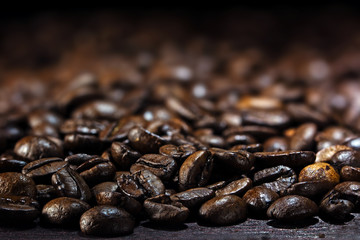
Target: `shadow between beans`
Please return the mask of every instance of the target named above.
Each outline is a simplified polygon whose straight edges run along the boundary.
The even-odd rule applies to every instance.
[[[286,229],[290,229],[305,228],[318,223],[319,221],[319,219],[315,218],[310,218],[301,221],[297,221],[293,223],[278,221],[280,220],[272,220],[268,222],[267,221],[267,225],[275,228]]]
[[[349,222],[354,219],[355,216],[351,214],[349,216],[344,219],[340,220],[334,219],[330,219],[320,215],[320,219],[325,222],[329,224],[338,225],[343,225],[347,222]]]
[[[208,227],[216,228],[217,226],[217,228],[222,227],[232,226],[235,225],[240,224],[246,221],[248,219],[245,219],[241,221],[236,222],[236,223],[225,225],[219,225],[207,222],[201,219],[200,218],[197,222],[197,223],[199,226]]]
[[[173,231],[180,231],[184,230],[188,228],[188,226],[184,224],[180,224],[174,225],[161,223],[161,224],[149,221],[148,221],[141,224],[140,225],[146,228],[148,228],[156,230]]]
[[[0,227],[2,227],[10,229],[14,231],[22,231],[34,228],[38,225],[34,222],[30,223],[24,223],[20,225],[16,222],[7,222],[1,221],[0,223]]]

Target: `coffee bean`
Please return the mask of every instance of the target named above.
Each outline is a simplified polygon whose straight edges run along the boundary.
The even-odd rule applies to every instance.
[[[122,209],[112,206],[95,206],[87,211],[81,216],[80,221],[80,228],[83,233],[88,235],[105,236],[116,236],[128,234],[132,233],[135,225],[135,221],[133,217],[129,213]]]
[[[226,196],[218,196],[209,200],[203,204],[199,210],[199,216],[205,221],[217,225],[229,225],[237,223],[246,219],[246,205],[244,201],[240,197],[233,195],[228,195]]]
[[[237,151],[230,151],[218,148],[211,148],[210,150],[214,158],[214,161],[217,162],[223,163],[227,165],[231,168],[239,171],[243,173],[245,173],[249,171],[254,164],[254,159],[255,161],[254,155],[248,152],[239,150]]]
[[[359,151],[360,149],[360,137],[355,137],[357,138],[353,138],[348,140],[343,143],[343,145],[347,146],[357,151]]]
[[[115,192],[119,190],[119,187],[116,182],[103,182],[94,186],[91,190],[92,193],[95,197],[98,193],[103,192]]]
[[[28,196],[32,198],[36,198],[36,186],[33,180],[29,177],[23,174],[15,172],[8,172],[4,173],[0,173],[0,195],[9,195]]]
[[[23,226],[27,224],[31,223],[37,219],[40,214],[39,210],[35,207],[30,204],[19,202],[14,203],[0,200],[0,221],[4,223],[12,223]]]
[[[285,195],[300,195],[309,198],[313,200],[323,196],[326,192],[333,188],[336,184],[331,182],[320,180],[316,180],[314,181],[307,181],[295,183],[288,188],[281,192],[280,195],[284,196]]]
[[[152,221],[171,225],[184,223],[190,213],[189,209],[179,202],[174,201],[168,196],[163,194],[150,198],[146,199],[143,206],[145,210],[149,216]]]
[[[190,209],[199,206],[206,201],[214,197],[215,195],[214,191],[208,188],[194,188],[181,192],[172,194],[170,197],[171,200],[174,201],[182,203],[185,207],[190,208]]]
[[[349,147],[344,145],[336,145],[332,146],[325,148],[321,150],[316,153],[316,158],[315,162],[329,162],[331,159],[337,152],[345,150],[353,150]]]
[[[249,212],[256,215],[257,214],[261,216],[262,215],[266,214],[266,212],[269,207],[273,202],[279,198],[279,195],[275,192],[265,187],[261,186],[257,186],[247,191],[243,197],[243,199],[246,203],[247,208]]]
[[[360,167],[360,152],[353,150],[343,150],[334,154],[330,160],[329,163],[337,169],[340,170],[344,165],[355,167]]]
[[[85,180],[88,185],[94,185],[101,182],[105,181],[109,181],[113,179],[115,175],[116,169],[114,165],[110,162],[106,160],[101,158],[95,157],[85,162],[76,168],[76,171],[79,172],[80,176]]]
[[[247,177],[231,182],[226,186],[220,189],[216,190],[215,194],[217,195],[215,196],[220,196],[231,195],[231,194],[240,196],[240,197],[244,196],[242,195],[247,192],[252,186],[252,180],[249,178],[245,178]]]
[[[14,148],[14,152],[18,155],[24,158],[28,159],[32,161],[37,159],[49,157],[63,157],[63,149],[61,141],[59,139],[48,137],[28,136],[19,140],[16,144]]]
[[[274,128],[263,126],[252,125],[248,125],[246,126],[234,127],[227,129],[223,132],[224,137],[227,137],[231,135],[238,134],[242,134],[252,136],[256,140],[261,141],[259,140],[267,139],[274,136],[278,134],[277,130]]]
[[[66,167],[68,163],[62,159],[60,158],[41,158],[43,159],[36,160],[29,163],[22,169],[22,173],[33,179],[38,182],[46,183],[46,182],[50,183],[51,178],[50,180],[52,174],[56,172],[62,168]]]
[[[125,115],[127,114],[127,110],[110,101],[98,100],[95,101],[87,102],[74,110],[71,115],[73,119],[87,119],[108,120],[116,120],[121,118]]]
[[[200,187],[205,186],[208,181],[211,174],[212,169],[213,157],[209,151],[197,151],[188,157],[181,166],[179,172],[179,186],[180,190],[184,190],[195,187]]]
[[[177,161],[179,163],[183,163],[185,159],[191,155],[192,154],[196,152],[196,148],[194,146],[185,144],[183,145],[177,146],[170,144],[166,144],[168,145],[164,145],[159,149],[159,153],[166,156],[171,157]]]
[[[286,126],[290,123],[290,116],[285,112],[281,110],[262,110],[258,109],[256,110],[246,110],[242,112],[242,117],[244,125],[258,125],[262,126],[278,128],[282,128]]]
[[[43,205],[50,201],[51,200],[57,197],[55,188],[51,185],[38,184],[37,186],[36,184],[37,195],[36,199],[38,200],[41,205]]]
[[[111,192],[103,191],[95,194],[96,202],[99,205],[105,205],[116,206],[124,209],[128,212],[134,216],[137,216],[140,212],[142,208],[142,206],[140,202],[131,197],[127,196],[124,194],[120,192]]]
[[[97,157],[94,155],[90,155],[82,153],[77,154],[71,155],[65,158],[64,161],[68,162],[69,166],[70,165],[78,166],[91,159]]]
[[[312,150],[314,143],[314,139],[317,132],[317,126],[313,123],[307,123],[300,125],[295,131],[294,135],[291,137],[289,147],[293,150]]]
[[[152,197],[165,193],[165,187],[160,179],[155,175],[151,172],[147,170],[143,170],[129,175],[122,174],[117,180],[121,192],[130,197],[140,200],[144,199],[146,197]]]
[[[305,197],[301,196],[293,195],[288,195],[290,196],[285,196],[278,199],[268,208],[267,212],[267,216],[270,218],[276,219],[281,221],[285,221],[292,222],[298,221],[315,216],[318,212],[318,206],[311,200]]]
[[[294,103],[290,103],[286,105],[286,109],[289,114],[293,120],[294,119],[297,122],[301,123],[306,122],[313,122],[319,125],[324,125],[328,122],[327,117],[327,116],[320,112],[308,106],[309,105]]]
[[[152,133],[144,129],[139,127],[135,127],[130,130],[128,134],[128,138],[130,141],[132,147],[136,150],[142,153],[157,153],[160,147],[166,143],[164,139],[159,136]]]
[[[264,150],[263,145],[258,143],[254,143],[256,144],[244,145],[236,145],[230,148],[231,151],[245,151],[250,153],[261,152]]]
[[[309,165],[302,169],[299,175],[299,180],[300,182],[307,181],[321,181],[328,182],[328,183],[336,185],[340,181],[340,177],[336,170],[329,164],[328,163],[324,163],[318,162],[320,163],[316,163]]]
[[[321,217],[334,222],[342,222],[348,220],[350,217],[351,212],[353,212],[354,208],[354,204],[350,201],[347,200],[334,198],[334,199],[330,196],[328,196],[322,201],[319,207],[319,214]]]
[[[173,158],[158,154],[146,154],[141,157],[131,166],[130,171],[132,173],[142,170],[148,170],[150,171],[161,179],[164,180],[169,180],[174,174],[176,170],[177,166],[176,162]]]
[[[215,191],[222,188],[226,186],[227,182],[226,184],[226,181],[218,181],[220,182],[216,182],[212,184],[206,186],[206,188],[210,189]]]
[[[255,163],[260,166],[267,167],[274,167],[280,165],[289,166],[287,167],[296,168],[303,167],[314,162],[315,158],[315,154],[313,152],[309,151],[298,151],[288,150],[290,151],[268,152],[262,152],[254,153],[255,159]]]
[[[251,144],[255,144],[256,143],[256,139],[253,137],[249,135],[243,134],[232,134],[226,138],[226,143],[231,146],[242,144],[247,145]]]
[[[123,143],[117,142],[113,142],[111,146],[111,156],[113,160],[119,167],[119,169],[125,170],[129,170],[131,165],[138,159],[141,157],[141,154],[130,147]]]
[[[59,170],[53,174],[51,180],[56,192],[59,197],[69,197],[79,199],[83,201],[88,202],[91,198],[91,193],[89,188],[84,179],[74,170],[68,167],[66,167]]]
[[[86,152],[92,154],[97,154],[101,152],[103,147],[102,143],[98,137],[92,135],[78,134],[67,134],[64,139],[64,148],[75,153],[81,153]]]
[[[346,181],[360,181],[360,169],[359,167],[345,166],[343,167],[342,167],[340,172],[341,180]]]
[[[287,139],[283,137],[274,137],[267,139],[264,143],[264,151],[267,152],[285,151],[289,150],[289,144]]]
[[[280,166],[264,169],[259,171],[255,173],[253,178],[254,184],[255,185],[260,185],[269,189],[277,193],[278,193],[285,190],[291,186],[292,184],[296,182],[297,178],[297,176],[295,172],[291,168],[284,166],[280,165]]]
[[[66,197],[60,197],[50,201],[43,207],[42,212],[42,218],[47,222],[57,225],[63,225],[72,226],[78,224],[80,218],[83,213],[89,209],[90,209],[90,205],[85,202],[78,199]]]
[[[29,162],[23,160],[11,159],[0,159],[0,173],[5,172],[21,172],[22,168]]]

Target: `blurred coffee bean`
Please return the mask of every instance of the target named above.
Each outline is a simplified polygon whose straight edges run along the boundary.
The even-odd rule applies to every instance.
[[[329,162],[329,163],[337,169],[339,170],[344,166],[360,167],[360,152],[353,150],[341,150],[343,151],[339,151],[333,155]]]
[[[28,196],[34,199],[36,196],[36,186],[33,180],[29,177],[23,174],[15,172],[7,172],[3,173],[0,173],[0,195],[7,195]]]
[[[345,150],[353,150],[349,147],[344,145],[332,145],[334,146],[330,146],[321,150],[316,153],[316,158],[315,162],[329,162],[331,159],[337,152]]]
[[[14,148],[14,152],[18,155],[32,161],[37,159],[49,157],[63,157],[63,148],[62,143],[59,139],[48,137],[28,136],[23,138],[17,142]]]
[[[255,159],[253,154],[250,153],[246,151],[236,150],[238,151],[230,151],[218,148],[211,148],[210,150],[214,158],[214,162],[219,162],[220,164],[224,164],[230,167],[231,169],[241,171],[239,172],[245,173],[249,171],[254,164]]]
[[[264,151],[267,152],[285,151],[289,150],[290,149],[289,144],[287,139],[283,137],[274,137],[267,139],[264,143]]]
[[[289,147],[292,150],[311,150],[313,149],[314,141],[315,136],[317,132],[317,126],[313,123],[306,123],[301,125],[295,130],[295,132],[293,136],[292,136],[290,140]]]
[[[287,166],[292,168],[296,168],[303,167],[314,162],[315,160],[315,153],[310,151],[299,151],[287,150],[289,151],[269,152],[262,152],[254,153],[256,166],[257,165],[265,167],[273,167],[278,165],[282,165]]]

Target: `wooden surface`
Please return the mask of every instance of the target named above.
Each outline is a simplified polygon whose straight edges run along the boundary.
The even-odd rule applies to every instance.
[[[204,239],[208,240],[213,239],[293,239],[360,239],[360,214],[354,214],[354,219],[344,224],[338,225],[325,223],[320,219],[314,218],[305,222],[300,225],[288,225],[280,224],[274,221],[268,220],[259,220],[249,219],[242,223],[236,225],[223,227],[214,227],[206,226],[193,222],[187,223],[180,227],[172,229],[166,228],[162,228],[157,225],[146,222],[142,223],[135,229],[133,234],[125,236],[120,239],[181,239],[185,240],[200,239]],[[21,229],[17,228],[0,226],[0,239],[37,239],[39,240],[50,239],[54,240],[59,239],[98,239],[95,237],[84,236],[79,230],[69,230],[57,228],[50,228],[37,225],[25,227]]]

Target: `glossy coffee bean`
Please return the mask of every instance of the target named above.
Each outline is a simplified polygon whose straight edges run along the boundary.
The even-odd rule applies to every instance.
[[[76,153],[81,153],[86,152],[92,154],[97,154],[101,152],[103,148],[102,143],[99,138],[93,135],[89,135],[83,134],[74,133],[72,134],[67,134],[64,139],[64,148],[68,150],[69,151]]]
[[[117,192],[119,189],[119,187],[116,182],[103,182],[94,186],[91,190],[92,193],[95,197],[97,193],[103,192]]]
[[[177,161],[177,162],[181,163],[188,157],[192,154],[196,152],[196,148],[194,146],[185,144],[183,145],[177,146],[170,144],[166,144],[168,145],[164,145],[159,149],[159,153],[166,156],[171,157]]]
[[[146,199],[143,206],[149,217],[151,221],[158,222],[165,224],[169,224],[171,225],[184,223],[190,213],[189,209],[179,202],[174,201],[168,196],[163,194],[150,198]]]
[[[249,178],[246,177],[235,181],[230,182],[229,184],[222,188],[215,191],[216,196],[235,195],[237,195],[241,197],[252,187],[252,180]]]
[[[115,175],[116,169],[114,165],[111,162],[101,158],[95,157],[85,162],[76,168],[76,170],[80,175],[86,182],[87,184],[92,186],[101,182],[105,181],[109,181],[113,179]]]
[[[54,187],[55,186],[49,185],[40,184],[36,185],[37,194],[36,198],[42,206],[48,202],[53,199],[57,197],[56,191]]]
[[[288,188],[297,181],[297,176],[293,169],[290,168],[285,166],[280,165],[280,166],[264,169],[259,171],[255,173],[253,178],[254,184],[255,185],[260,185],[269,189],[277,193],[279,193],[282,191],[286,190]]]
[[[190,209],[199,206],[206,201],[214,197],[215,195],[214,191],[208,188],[194,188],[181,192],[172,194],[170,197],[171,200],[174,201],[182,203],[185,207],[190,208]]]
[[[104,236],[118,236],[132,233],[135,225],[135,221],[133,217],[129,213],[122,209],[112,206],[95,206],[87,211],[81,216],[80,221],[80,228],[83,233],[87,235]]]
[[[266,167],[274,167],[280,165],[282,165],[287,166],[293,168],[303,167],[312,163],[315,161],[315,153],[314,153],[310,151],[298,151],[288,150],[290,151],[268,152],[259,152],[254,154],[256,164]]]
[[[120,142],[113,142],[111,146],[111,155],[113,160],[119,167],[119,169],[126,170],[130,169],[130,167],[135,161],[141,157],[141,154],[125,144]]]
[[[180,190],[184,190],[195,187],[200,187],[205,186],[208,181],[211,174],[213,161],[213,157],[209,151],[198,151],[188,157],[181,166],[179,172],[179,186]]]
[[[177,164],[173,158],[158,154],[146,154],[141,157],[131,166],[130,171],[132,173],[142,170],[148,170],[150,171],[161,179],[164,180],[169,180],[174,174],[177,168]]]
[[[317,132],[317,128],[316,124],[312,123],[307,123],[300,125],[295,131],[294,135],[291,137],[289,147],[292,150],[312,150],[314,143],[315,136]]]
[[[36,196],[36,186],[33,180],[29,177],[23,174],[14,172],[8,172],[4,173],[0,173],[0,195],[9,195],[28,196],[34,199]]]
[[[100,191],[102,192],[97,192],[95,195],[96,203],[99,205],[107,205],[114,206],[122,208],[134,216],[138,215],[142,209],[142,205],[139,201],[120,192],[112,192]]]
[[[359,167],[345,166],[341,168],[340,174],[341,180],[346,181],[360,181],[360,169]]]
[[[11,159],[0,159],[0,173],[5,172],[21,172],[21,171],[23,168],[28,162],[23,160]]]
[[[267,188],[261,186],[257,186],[247,191],[243,197],[243,199],[246,203],[247,209],[248,209],[250,213],[255,214],[264,215],[269,207],[273,202],[279,198],[279,195],[275,192]]]
[[[130,130],[128,134],[128,138],[130,141],[131,146],[136,150],[142,153],[157,153],[160,147],[166,143],[164,139],[159,136],[152,133],[144,129],[139,127],[135,127]]]
[[[199,210],[199,215],[203,220],[212,224],[219,225],[229,225],[237,223],[246,219],[246,205],[244,201],[240,197],[233,195],[226,196],[218,196],[211,199],[204,203]]]
[[[283,191],[281,191],[280,195],[284,196],[285,195],[298,195],[306,197],[312,199],[316,199],[323,196],[326,192],[333,188],[336,184],[331,182],[320,180],[315,180],[313,181],[306,181],[295,183],[288,188]]]
[[[211,148],[210,150],[214,158],[214,162],[219,162],[220,164],[224,164],[228,166],[232,169],[238,170],[239,172],[244,173],[248,172],[254,164],[255,159],[253,154],[252,154],[248,152],[239,150],[237,151],[230,151],[218,148]]]
[[[86,202],[90,201],[91,197],[91,192],[88,186],[83,178],[74,170],[68,167],[59,170],[53,174],[51,180],[56,192],[59,197],[69,197],[79,199]]]
[[[324,163],[318,162],[320,163],[316,163],[309,165],[302,169],[299,175],[299,180],[300,182],[307,181],[324,181],[335,185],[340,182],[340,177],[336,170],[329,164],[328,163]]]
[[[332,221],[335,222],[341,222],[345,221],[350,218],[350,214],[354,211],[355,207],[353,203],[350,201],[345,199],[341,199],[341,198],[340,194],[336,191],[331,191],[325,195],[319,206],[319,215],[326,220]]]
[[[267,152],[285,151],[289,150],[289,144],[288,140],[284,137],[274,137],[267,139],[264,143],[264,151]]]
[[[349,147],[344,145],[332,145],[334,146],[330,146],[321,150],[316,153],[316,158],[315,162],[329,162],[334,155],[338,152],[345,150],[353,150]]]
[[[18,155],[24,158],[28,159],[32,161],[37,159],[49,157],[63,157],[63,149],[61,141],[59,139],[48,137],[28,136],[23,138],[17,142],[14,148],[14,152]]]
[[[68,164],[67,162],[60,158],[41,158],[43,159],[36,160],[29,163],[22,169],[22,173],[33,179],[38,182],[50,182],[51,175],[62,168],[66,167]]]
[[[339,170],[344,166],[360,167],[360,152],[353,150],[342,150],[344,151],[340,151],[333,155],[329,162],[329,163],[337,169]]]
[[[277,200],[268,208],[267,213],[267,217],[275,219],[282,221],[286,221],[293,222],[299,221],[315,216],[318,212],[318,206],[311,200],[302,196],[292,195],[282,197]]]
[[[80,218],[83,213],[89,209],[90,209],[90,205],[85,202],[78,199],[66,197],[59,197],[61,198],[56,198],[50,201],[43,207],[42,212],[42,219],[49,223],[57,225],[67,225],[69,226],[78,224]]]

